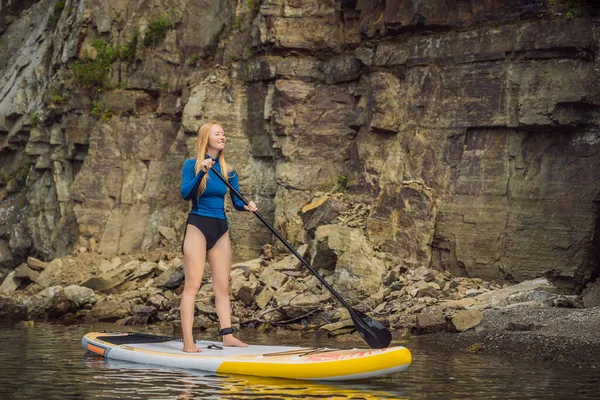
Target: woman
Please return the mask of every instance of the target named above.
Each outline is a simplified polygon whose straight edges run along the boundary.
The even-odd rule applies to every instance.
[[[219,320],[224,346],[247,347],[245,343],[234,337],[231,327],[231,316],[229,292],[229,283],[232,255],[231,243],[228,231],[228,224],[224,210],[224,198],[228,187],[215,175],[208,172],[212,168],[220,172],[238,190],[238,176],[227,164],[224,157],[226,138],[223,128],[218,123],[208,122],[199,129],[196,159],[185,160],[182,175],[181,194],[184,199],[192,201],[192,207],[186,225],[183,244],[185,282],[180,305],[180,311],[183,336],[183,352],[200,352],[193,340],[192,330],[196,295],[200,288],[207,256],[211,268],[215,300],[215,307]],[[254,212],[258,209],[253,201],[246,205],[237,197],[230,193],[233,205],[237,210]]]

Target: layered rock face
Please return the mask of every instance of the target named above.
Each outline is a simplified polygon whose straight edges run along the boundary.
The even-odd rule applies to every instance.
[[[13,15],[0,21],[0,97],[0,173],[4,174],[0,215],[0,263],[7,268],[15,267],[30,253],[50,259],[82,246],[109,256],[160,245],[167,227],[182,235],[188,206],[178,195],[182,161],[194,156],[197,127],[209,119],[220,121],[229,137],[226,159],[238,170],[242,192],[256,200],[262,213],[295,245],[317,241],[315,227],[306,227],[301,208],[332,187],[345,187],[347,197],[370,210],[358,227],[373,250],[365,250],[358,276],[341,256],[334,275],[353,282],[369,264],[380,278],[394,265],[426,265],[484,279],[518,281],[545,275],[568,287],[579,287],[599,275],[600,247],[600,154],[598,66],[599,27],[592,19],[596,7],[592,2],[504,1],[341,1],[282,0],[244,1],[104,2],[88,0],[57,2],[44,0],[23,7],[1,2]],[[252,259],[271,238],[268,230],[248,214],[231,213],[236,259]],[[108,45],[117,53],[110,58],[99,83],[83,82],[72,62],[102,59]]]

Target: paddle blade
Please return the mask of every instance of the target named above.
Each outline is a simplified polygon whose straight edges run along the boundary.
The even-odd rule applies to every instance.
[[[352,309],[350,314],[357,331],[370,347],[376,349],[388,347],[392,339],[392,336],[388,329],[380,322],[357,310]]]

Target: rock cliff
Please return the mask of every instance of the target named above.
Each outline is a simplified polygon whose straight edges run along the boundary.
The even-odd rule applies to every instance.
[[[263,214],[295,245],[320,241],[315,226],[339,223],[340,219],[307,219],[301,208],[336,189],[365,210],[354,225],[368,240],[357,239],[380,277],[396,265],[428,265],[457,275],[512,282],[547,276],[566,288],[579,288],[600,275],[600,115],[598,7],[592,1],[564,0],[454,0],[450,2],[402,0],[278,0],[194,1],[0,0],[0,267],[11,270],[31,255],[50,260],[81,248],[111,256],[154,247],[181,237],[188,207],[178,194],[182,162],[193,155],[197,127],[210,118],[221,122],[230,139],[226,157],[239,173],[242,192],[256,201]],[[272,238],[260,222],[243,213],[231,213],[236,259],[253,259]]]

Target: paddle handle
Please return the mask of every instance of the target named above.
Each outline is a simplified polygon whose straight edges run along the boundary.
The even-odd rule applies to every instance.
[[[341,302],[343,306],[347,308],[351,315],[355,315],[354,311],[351,307],[328,283],[295,249],[267,220],[257,211],[253,213],[261,220],[264,225],[268,227],[273,234],[285,245],[290,252],[296,256],[299,260],[337,299],[337,300]],[[242,194],[227,181],[219,172],[212,168],[209,170],[214,172],[227,186],[236,196],[242,200],[245,205],[248,205],[249,203]]]

